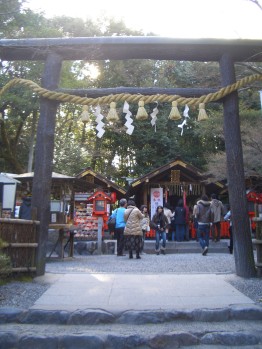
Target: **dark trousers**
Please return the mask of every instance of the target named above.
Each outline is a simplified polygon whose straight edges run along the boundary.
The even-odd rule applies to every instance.
[[[117,254],[119,255],[123,254],[124,248],[124,227],[120,228],[116,228],[115,231],[115,235],[117,242]]]
[[[233,252],[233,235],[232,226],[230,226],[229,229],[230,239],[229,250],[232,255]]]
[[[218,241],[220,240],[221,230],[221,225],[220,221],[218,222],[212,223],[211,231],[212,233],[212,237],[213,241]]]

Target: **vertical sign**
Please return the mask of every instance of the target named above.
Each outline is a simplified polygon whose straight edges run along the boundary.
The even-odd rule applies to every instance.
[[[163,206],[163,188],[151,188],[151,220],[155,213],[158,206]]]

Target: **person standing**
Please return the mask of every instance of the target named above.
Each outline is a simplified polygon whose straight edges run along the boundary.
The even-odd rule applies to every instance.
[[[143,235],[141,225],[141,221],[144,217],[144,216],[141,212],[136,206],[135,202],[132,200],[128,200],[127,204],[127,208],[124,214],[124,217],[126,224],[124,232],[125,242],[126,249],[129,251],[129,258],[132,259],[133,257],[133,250],[137,251],[136,252],[136,259],[141,259],[140,254],[141,251],[143,246]]]
[[[178,203],[175,209],[175,225],[176,237],[176,241],[180,242],[184,241],[185,237],[186,219],[186,211],[183,204],[183,200],[181,199],[179,199]]]
[[[149,223],[150,221],[147,207],[146,205],[142,205],[140,209],[141,212],[144,216],[141,221],[141,225],[143,236],[143,245],[142,250],[144,249],[144,245],[145,237],[147,232],[150,231]]]
[[[32,219],[31,204],[31,195],[30,197],[29,193],[26,193],[24,197],[22,199],[22,203],[19,210],[19,218],[21,219],[30,220]]]
[[[202,254],[203,256],[207,255],[209,244],[210,224],[212,220],[212,216],[211,205],[210,201],[208,199],[207,195],[203,195],[199,201],[197,202],[196,211],[196,216],[198,223],[198,237],[200,245],[202,249]]]
[[[171,210],[168,204],[169,203],[165,203],[164,208],[164,213],[168,220],[168,225],[166,229],[167,237],[167,239],[169,239],[169,235],[171,232],[171,221],[173,217],[174,219],[174,214]]]
[[[110,216],[116,219],[115,231],[115,235],[117,242],[117,256],[124,256],[123,252],[124,250],[124,231],[126,223],[125,224],[124,216],[125,210],[126,212],[127,201],[125,198],[121,198],[119,202],[119,208],[113,211],[112,215]]]
[[[211,208],[213,215],[213,220],[211,228],[212,236],[213,241],[217,242],[220,241],[221,229],[221,222],[223,219],[224,211],[224,207],[221,201],[218,200],[216,194],[212,194],[211,197]]]
[[[229,249],[230,254],[233,254],[233,232],[231,212],[230,208],[229,206],[229,210],[224,217],[225,222],[226,221],[229,221],[229,228],[230,242],[228,247]]]
[[[188,206],[186,205],[184,205],[185,211],[185,240],[188,241],[190,240],[190,210]]]
[[[197,204],[195,204],[193,208],[192,218],[193,222],[193,226],[196,238],[196,241],[199,241],[198,232],[198,228],[197,213],[198,207],[197,209]],[[201,199],[199,198],[198,200],[197,198],[197,202]]]
[[[160,240],[162,239],[161,253],[165,254],[166,246],[166,230],[168,226],[168,220],[164,213],[163,206],[158,206],[156,212],[152,218],[151,225],[154,230],[155,228],[156,234],[156,243],[155,247],[156,253],[158,256],[160,252]]]

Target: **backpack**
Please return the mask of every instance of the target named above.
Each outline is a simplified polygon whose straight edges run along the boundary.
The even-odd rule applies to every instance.
[[[108,229],[110,232],[115,231],[116,225],[116,217],[114,217],[110,216],[107,222],[108,228]],[[116,210],[116,214],[117,216],[117,212]]]
[[[109,217],[107,224],[108,225],[108,229],[110,232],[115,230],[116,224],[116,218],[114,217]]]

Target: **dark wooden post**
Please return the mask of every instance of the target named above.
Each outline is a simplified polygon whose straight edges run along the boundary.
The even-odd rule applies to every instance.
[[[256,273],[250,228],[248,213],[246,196],[242,146],[241,139],[238,100],[238,93],[234,92],[223,99],[224,113],[224,132],[227,161],[228,185],[229,197],[232,215],[234,253],[236,268],[236,275],[248,278],[256,275]],[[236,81],[235,77],[234,62],[231,56],[225,53],[220,60],[220,70],[223,86],[231,84]]]
[[[32,194],[32,208],[37,210],[37,218],[40,222],[40,228],[38,242],[38,250],[36,258],[37,275],[43,275],[45,272],[46,248],[46,244],[48,236],[48,227],[50,219],[50,196],[52,176],[54,141],[55,127],[55,120],[58,104],[58,102],[42,98],[40,101],[40,116],[38,124],[35,152],[35,159],[34,174]],[[56,89],[59,83],[62,59],[59,55],[51,53],[47,58],[42,79],[42,86],[47,89],[52,90]]]

